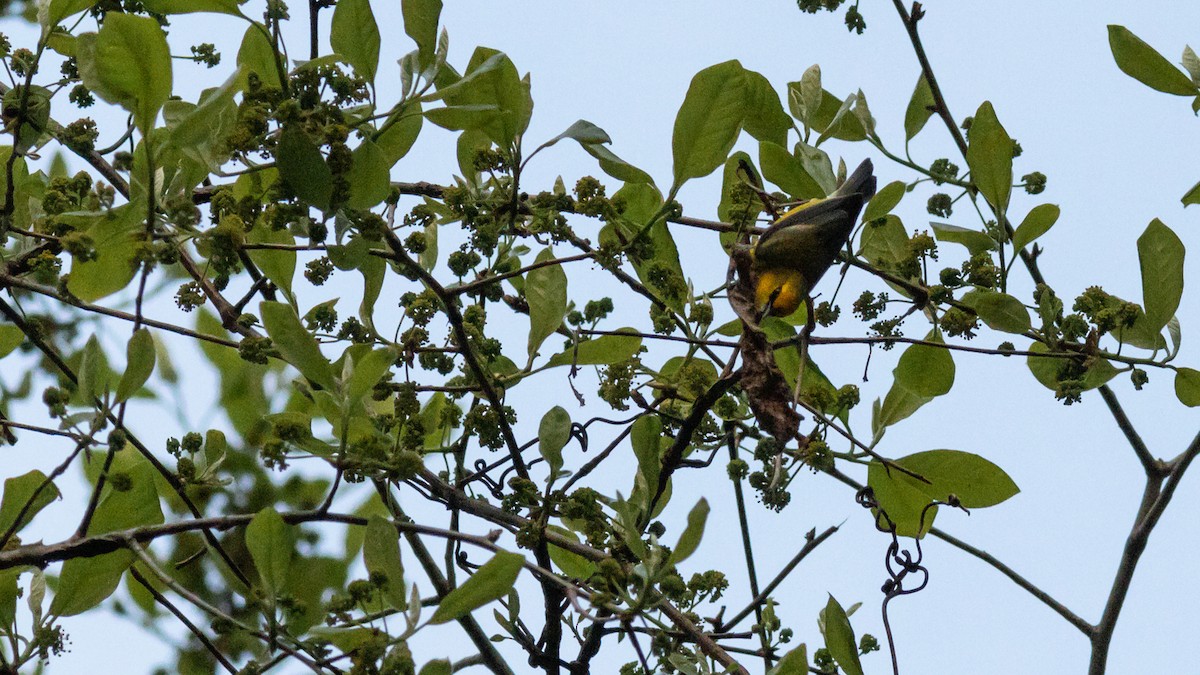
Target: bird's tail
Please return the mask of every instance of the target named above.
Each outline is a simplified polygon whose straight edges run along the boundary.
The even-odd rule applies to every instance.
[[[865,159],[850,175],[829,197],[835,197],[860,194],[864,203],[870,200],[876,190],[876,179],[873,173],[873,164],[869,159]]]

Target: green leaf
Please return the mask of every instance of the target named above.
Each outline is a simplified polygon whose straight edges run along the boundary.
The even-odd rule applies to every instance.
[[[547,548],[550,558],[565,576],[574,579],[589,579],[596,571],[596,566],[594,562],[578,554],[550,543]],[[547,526],[547,530],[553,532],[578,543],[579,539],[574,532],[566,528],[552,524]]]
[[[635,328],[621,328],[614,332],[629,332],[631,335],[606,335],[583,341],[551,357],[547,362],[547,366],[573,365],[609,365],[626,361],[641,350],[642,338],[635,334]]]
[[[268,279],[291,298],[297,258],[297,251],[257,249],[245,251]],[[259,220],[246,238],[253,243],[266,243],[288,245],[295,245],[295,238],[288,229],[273,230],[268,223]]]
[[[562,450],[570,440],[571,434],[571,419],[569,413],[560,406],[554,406],[542,417],[539,427],[538,437],[539,441],[539,452],[551,468],[551,476],[556,476],[563,466]]]
[[[1027,308],[1016,298],[1008,294],[977,289],[969,292],[961,298],[961,302],[974,310],[988,326],[996,330],[1010,333],[1021,334],[1031,329],[1032,325]]]
[[[826,648],[846,675],[863,675],[862,667],[859,659],[858,648],[853,629],[845,611],[831,594],[823,612],[825,640]]]
[[[991,103],[986,100],[976,111],[968,136],[969,143],[967,161],[971,171],[972,181],[997,212],[1003,213],[1008,207],[1013,177],[1013,142],[997,118]]]
[[[143,0],[142,4],[148,11],[158,14],[168,15],[194,13],[200,12],[225,14],[239,17],[243,16],[240,10],[240,6],[238,0]]]
[[[279,56],[269,36],[270,34],[264,25],[252,21],[244,36],[237,55],[237,63],[241,71],[240,89],[248,88],[247,79],[251,73],[255,74],[265,88],[278,90],[282,88],[280,76]]]
[[[1060,214],[1060,208],[1053,204],[1042,204],[1031,209],[1014,233],[1012,240],[1014,249],[1019,251],[1047,232],[1056,222]]]
[[[1181,198],[1181,202],[1186,206],[1196,204],[1200,204],[1200,182],[1198,182]]]
[[[1052,391],[1059,392],[1059,378],[1069,366],[1069,358],[1054,356],[1037,356],[1038,353],[1047,353],[1051,350],[1042,342],[1033,342],[1028,350],[1035,353],[1027,357],[1027,364],[1031,372],[1039,382]],[[1089,366],[1082,378],[1082,390],[1086,391],[1099,387],[1115,377],[1118,371],[1110,362],[1104,359],[1095,359]],[[1073,373],[1069,379],[1078,379]]]
[[[299,198],[324,211],[329,211],[333,185],[333,177],[330,169],[315,143],[299,128],[289,126],[281,133],[276,155],[277,159],[276,164],[281,178]]]
[[[138,127],[145,136],[154,126],[158,113],[172,92],[172,74],[171,57],[164,32],[155,19],[118,12],[108,12],[98,33],[92,37],[88,34],[80,35],[77,55],[80,73],[85,85],[107,102],[119,105],[134,115]]]
[[[423,125],[424,117],[420,101],[411,100],[403,107],[393,113],[374,135],[374,141],[377,147],[383,152],[389,168],[406,155],[415,143]]]
[[[88,535],[95,535],[149,525],[163,523],[163,517],[155,487],[156,474],[147,462],[130,449],[119,453],[113,464],[113,470],[125,473],[130,480],[128,490],[120,491],[109,488],[97,508],[88,529]],[[79,558],[66,561],[63,565],[55,595],[50,607],[50,613],[60,616],[70,616],[82,613],[96,606],[113,593],[133,558],[133,552],[124,549],[91,558]],[[95,466],[103,465],[104,460],[98,455],[92,460]]]
[[[442,6],[442,0],[401,0],[402,11],[405,33],[414,40],[418,47],[422,69],[426,67],[433,62],[436,48],[438,23]]]
[[[932,222],[930,224],[938,241],[956,243],[965,246],[972,255],[997,249],[996,243],[987,233],[944,223]]]
[[[368,522],[363,543],[363,555],[364,563],[372,579],[380,577],[387,579],[383,589],[383,595],[394,608],[403,611],[408,608],[408,599],[403,567],[400,555],[399,536],[396,527],[388,520],[378,515],[370,515]]]
[[[0,325],[0,358],[6,356],[13,351],[24,342],[25,337],[23,331],[17,326],[7,325]]]
[[[620,158],[605,146],[600,144],[583,144],[584,150],[598,161],[600,167],[605,173],[614,178],[628,183],[641,184],[653,184],[653,179],[648,173]]]
[[[378,25],[368,0],[338,0],[333,14],[330,31],[330,43],[334,51],[343,57],[353,66],[355,73],[370,82],[374,82],[378,66],[380,46],[380,35]],[[434,29],[436,32],[436,16]]]
[[[759,147],[759,161],[763,177],[778,186],[793,199],[809,199],[826,196],[822,187],[805,169],[803,163],[784,148],[771,142],[760,142]]]
[[[82,351],[82,356],[78,372],[78,381],[77,394],[87,405],[91,405],[93,400],[103,396],[107,388],[107,378],[108,370],[107,361],[95,333],[88,338]]]
[[[788,84],[788,96],[789,108],[794,117],[804,122],[807,128],[816,128],[822,126],[817,122],[817,117],[824,101],[825,92],[822,86],[821,77],[821,70],[819,64],[814,64],[804,72],[799,82],[793,82]]]
[[[871,223],[861,229],[860,242],[860,254],[868,260],[872,265],[895,265],[907,258],[910,250],[908,234],[900,219],[894,215],[888,214],[882,224]]]
[[[1150,87],[1164,93],[1185,96],[1195,96],[1198,92],[1197,87],[1188,76],[1150,46],[1124,27],[1119,25],[1108,25],[1109,44],[1114,58],[1118,66],[1124,73]]]
[[[425,110],[422,115],[431,122],[443,128],[454,131],[461,130],[484,130],[494,125],[495,120],[501,115],[501,111],[493,104],[466,104],[468,105],[446,106]]]
[[[74,257],[67,285],[68,290],[76,297],[86,302],[93,302],[124,289],[134,277],[138,268],[133,263],[138,244],[143,238],[143,222],[133,205],[127,204],[98,215],[78,215],[64,214],[57,217],[66,224],[86,232],[92,239],[97,254],[95,258],[84,261]],[[145,205],[137,205],[144,211]]]
[[[51,0],[46,3],[39,3],[38,12],[38,20],[42,27],[42,35],[48,35],[52,29],[65,19],[69,17],[92,8],[100,0]]]
[[[965,508],[985,508],[999,504],[1016,495],[1020,490],[1005,471],[987,459],[971,453],[954,450],[941,449],[920,452],[895,460],[896,464],[925,478],[929,483],[915,482],[916,487],[932,499],[946,502],[951,494],[955,496]]]
[[[442,599],[430,620],[431,624],[441,624],[461,618],[472,611],[504,596],[511,590],[522,568],[525,558],[519,554],[501,551],[481,567],[460,586],[449,593]]]
[[[1149,327],[1156,335],[1174,315],[1181,301],[1184,284],[1184,269],[1185,247],[1177,235],[1156,217],[1147,227],[1137,241],[1138,254],[1141,271],[1144,307]]]
[[[1174,383],[1175,391],[1178,400],[1186,406],[1191,407],[1200,406],[1200,371],[1189,368],[1180,367],[1176,371]]]
[[[365,139],[352,154],[353,162],[347,178],[350,184],[350,192],[346,206],[355,209],[370,209],[384,200],[391,190],[390,175],[390,166],[388,158],[376,144]]]
[[[881,462],[873,461],[868,464],[868,483],[878,504],[872,511],[879,529],[887,532],[889,525],[894,526],[897,535],[918,538],[923,537],[933,526],[939,507],[929,505],[933,499],[926,492],[926,484],[896,468],[890,468]]]
[[[293,554],[294,536],[291,528],[274,508],[266,507],[257,513],[246,527],[245,536],[246,546],[257,569],[263,588],[269,596],[274,596],[286,587],[291,559]]]
[[[906,184],[900,181],[895,181],[878,190],[865,207],[862,217],[862,221],[867,223],[883,217],[890,213],[899,203],[906,192]]]
[[[807,648],[805,644],[800,645],[788,651],[771,672],[771,675],[807,675],[809,672],[807,653]]]
[[[547,337],[555,332],[562,324],[567,307],[567,276],[560,265],[550,265],[529,271],[526,275],[525,294],[528,302],[531,327],[528,340],[528,352],[531,358],[536,354],[538,349]],[[535,262],[543,262],[555,258],[552,249],[546,248],[536,257]]]
[[[331,365],[321,352],[315,339],[303,326],[291,306],[284,303],[264,301],[260,305],[260,314],[268,334],[285,361],[296,367],[303,375],[328,391],[334,391],[336,386]]]
[[[692,555],[698,547],[703,535],[710,508],[706,499],[702,497],[689,513],[687,517],[687,524],[669,558],[668,565],[681,563]]]
[[[47,476],[39,470],[33,470],[19,476],[9,478],[4,481],[3,497],[0,501],[0,535],[12,527],[21,511],[29,504],[14,532],[18,532],[26,525],[44,508],[60,496],[59,491],[52,481],[47,481]]]
[[[372,350],[354,361],[353,373],[347,387],[347,398],[352,405],[363,399],[374,387],[396,362],[397,354],[393,347],[385,347]]]
[[[672,140],[674,186],[678,188],[689,179],[706,176],[724,163],[737,139],[745,116],[746,74],[739,61],[732,60],[703,69],[693,77],[675,121]]]
[[[759,141],[768,141],[783,146],[787,141],[787,134],[792,128],[791,119],[784,110],[778,95],[766,77],[756,71],[744,70],[746,98],[744,106],[745,114],[743,123],[746,132]]]
[[[920,132],[934,112],[935,102],[928,82],[923,73],[919,79],[906,110],[904,122],[906,141],[912,139]]]
[[[661,452],[661,440],[663,436],[662,421],[656,416],[644,416],[638,418],[632,425],[630,437],[632,448],[638,463],[638,480],[645,486],[644,501],[640,504],[644,510],[649,508],[649,502],[657,488],[660,477],[662,461]]]
[[[877,428],[884,428],[910,416],[919,408],[936,397],[949,392],[955,379],[955,366],[949,351],[943,348],[922,344],[914,344],[909,346],[901,356],[893,372],[894,382],[883,402]],[[931,332],[925,339],[930,342],[941,343],[941,337]]]
[[[466,75],[456,83],[438,92],[444,96],[447,106],[461,107],[476,106],[494,106],[494,111],[472,121],[470,126],[464,126],[459,128],[479,128],[485,131],[490,139],[501,148],[507,150],[527,128],[532,111],[528,79],[522,79],[512,61],[503,53],[484,47],[478,47],[471,58]],[[440,120],[426,112],[427,117],[436,124],[442,125],[444,120]]]
[[[422,666],[418,675],[451,675],[453,671],[451,662],[447,659],[435,659]]]
[[[547,148],[565,139],[573,139],[586,148],[586,146],[596,144],[611,144],[611,137],[601,128],[586,120],[580,119],[575,122],[563,132],[541,145],[538,149]]]
[[[861,129],[861,124],[855,116],[849,113],[857,99],[857,94],[851,94],[837,104],[836,110],[814,144],[814,146],[819,146],[834,135],[844,122],[851,120]]]
[[[119,402],[127,400],[135,394],[145,383],[153,372],[156,358],[156,351],[153,338],[147,328],[141,328],[132,335],[127,345],[127,363],[126,368],[116,388],[116,400]]]

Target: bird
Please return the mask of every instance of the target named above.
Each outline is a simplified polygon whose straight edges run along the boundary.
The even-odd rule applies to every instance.
[[[851,235],[863,206],[875,193],[876,181],[871,160],[863,161],[845,181],[827,197],[807,201],[784,213],[761,235],[752,250],[756,308],[761,314],[783,317],[793,314],[809,296],[816,284],[832,264]]]

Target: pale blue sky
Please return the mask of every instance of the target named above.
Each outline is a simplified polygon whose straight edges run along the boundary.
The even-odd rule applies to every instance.
[[[1189,246],[1196,243],[1197,210],[1183,211],[1178,198],[1200,178],[1195,149],[1199,127],[1186,99],[1159,94],[1119,73],[1110,56],[1105,25],[1122,23],[1176,62],[1185,43],[1200,44],[1200,4],[1174,2],[1061,3],[930,0],[920,30],[950,106],[960,120],[989,99],[1009,132],[1025,148],[1015,173],[1037,170],[1049,175],[1048,190],[1035,198],[1014,195],[1014,219],[1039,202],[1058,203],[1064,215],[1044,239],[1043,273],[1065,299],[1096,283],[1132,301],[1141,299],[1135,240],[1152,217],[1161,217]],[[441,20],[451,35],[450,62],[461,68],[478,43],[508,52],[521,72],[531,71],[535,109],[526,144],[530,148],[583,117],[608,130],[616,153],[670,184],[670,130],[692,74],[731,57],[766,76],[780,91],[813,63],[821,63],[826,87],[841,97],[861,87],[889,147],[902,148],[902,116],[920,69],[890,2],[862,2],[868,29],[862,37],[846,33],[839,14],[802,15],[792,2],[449,2]],[[891,457],[939,447],[978,452],[1004,467],[1024,491],[1004,505],[965,516],[944,511],[938,525],[1000,558],[1090,621],[1097,620],[1141,491],[1141,470],[1095,393],[1065,408],[1031,378],[1022,360],[960,355],[955,389],[891,431],[879,449]],[[904,673],[1075,673],[1086,669],[1088,645],[1079,633],[991,568],[933,540],[925,548],[932,579],[925,592],[893,601],[891,618]],[[793,554],[804,531],[844,522],[843,530],[819,549],[779,593],[800,641],[820,642],[814,618],[830,592],[845,604],[862,601],[854,627],[883,639],[878,613],[885,541],[844,487],[817,475],[796,482],[792,506],[780,516],[754,508],[751,520],[766,579]],[[1148,546],[1114,639],[1109,672],[1182,672],[1192,627],[1200,622],[1200,591],[1191,575],[1200,479],[1187,477]],[[1152,369],[1146,391],[1135,392],[1124,375],[1112,384],[1155,455],[1173,457],[1200,428],[1200,414],[1175,402],[1169,374]],[[152,640],[114,639],[112,618],[69,619],[74,651],[51,663],[50,673],[91,672],[99,662],[141,673],[165,655]],[[884,395],[894,354],[874,353],[869,383],[861,383],[865,348],[832,346],[813,353],[835,383],[860,383],[865,401]],[[447,182],[456,170],[451,134],[428,125],[415,149],[392,172],[397,179]],[[705,541],[686,573],[713,566],[727,570],[736,588],[745,589],[733,513],[715,511]],[[599,172],[591,158],[565,142],[538,156],[524,177],[531,191]],[[701,493],[714,502],[731,497],[721,466],[676,480],[673,525]],[[725,264],[711,238],[680,236],[686,269],[705,288],[724,274]],[[377,2],[374,11],[394,42],[383,46],[380,83],[396,80],[391,64],[412,47],[399,31],[398,3]],[[692,181],[679,196],[687,215],[715,219],[719,179]],[[861,144],[832,144],[827,149],[853,166],[864,156],[874,157],[881,184],[914,177]],[[962,166],[944,130],[933,119],[911,148],[919,162],[948,156]],[[1179,315],[1184,331],[1183,364],[1200,362],[1190,329],[1200,324],[1193,293],[1186,293]],[[926,191],[917,190],[897,209],[909,230],[927,228]],[[231,62],[242,31],[235,22],[218,20],[224,41],[211,38]],[[204,71],[177,64],[177,92],[208,85]],[[861,335],[861,324],[845,320],[823,335]],[[867,673],[889,672],[884,653],[866,659]],[[1031,287],[1017,271],[1013,293],[1027,301]],[[974,343],[992,347],[1005,338],[984,332]],[[441,643],[415,646],[424,657],[437,656]],[[976,226],[962,207],[950,222]],[[731,612],[747,599],[743,592],[728,597]],[[866,429],[869,409],[863,405],[855,424]],[[175,53],[185,53],[190,42],[174,36]],[[944,259],[958,259],[954,245],[943,246]],[[869,282],[851,272],[852,288]]]

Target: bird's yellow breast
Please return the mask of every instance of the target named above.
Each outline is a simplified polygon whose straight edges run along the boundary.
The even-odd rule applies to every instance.
[[[757,309],[762,312],[771,302],[771,315],[780,317],[787,316],[795,312],[803,301],[806,293],[804,277],[799,271],[785,268],[771,268],[759,270],[755,292]],[[774,302],[770,301],[774,294]]]

